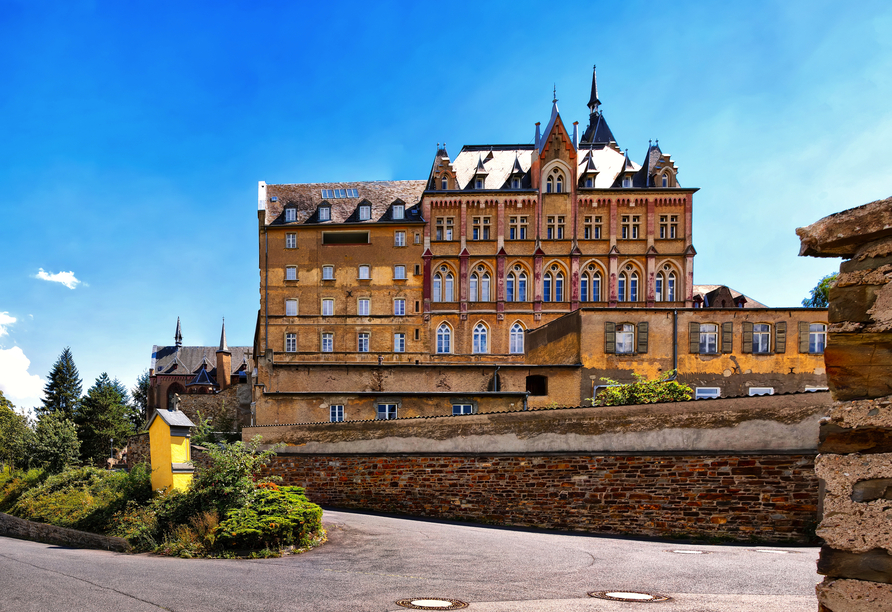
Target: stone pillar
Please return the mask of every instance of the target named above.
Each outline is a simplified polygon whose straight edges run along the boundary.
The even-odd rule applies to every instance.
[[[816,534],[824,539],[817,570],[826,578],[816,587],[821,612],[874,612],[892,610],[892,430],[892,242],[892,197],[832,215],[797,231],[802,243],[800,255],[847,258],[830,293],[828,340],[825,355],[828,382],[835,401],[828,418],[822,423],[816,472],[823,484],[822,517]]]

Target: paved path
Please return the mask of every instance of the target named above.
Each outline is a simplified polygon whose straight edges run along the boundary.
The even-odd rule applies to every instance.
[[[431,597],[455,598],[472,603],[468,612],[558,612],[624,610],[707,612],[813,612],[817,607],[813,589],[819,578],[815,572],[817,548],[786,548],[787,555],[760,551],[779,547],[682,545],[609,538],[523,531],[325,511],[330,543],[306,554],[270,560],[186,560],[71,549],[0,537],[0,611],[150,611],[203,612],[244,611],[384,612],[406,610],[392,603],[402,598]],[[674,597],[666,603],[624,603],[589,598],[587,591],[628,590],[656,592]],[[699,550],[710,554],[677,554],[672,550]]]

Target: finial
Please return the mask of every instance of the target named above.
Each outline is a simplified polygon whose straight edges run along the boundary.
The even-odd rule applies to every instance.
[[[659,141],[657,138],[656,140],[656,144],[658,147],[659,143]]]
[[[180,319],[178,316],[175,337],[175,346],[178,347],[182,346],[182,337]]]
[[[651,147],[653,143],[651,139],[649,139],[649,147]]]
[[[558,100],[556,96],[556,84],[554,84],[553,93],[554,97],[553,98],[553,103],[556,103]]]
[[[229,350],[226,338],[225,327],[225,316],[223,320],[221,332],[221,337],[219,347],[217,352],[229,352]]]

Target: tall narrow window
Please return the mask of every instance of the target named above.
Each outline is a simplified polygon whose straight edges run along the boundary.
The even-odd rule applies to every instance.
[[[292,281],[297,281],[297,266],[286,266],[286,273],[285,280]]]
[[[824,353],[826,342],[826,325],[819,323],[814,323],[809,325],[809,353],[817,354]]]
[[[438,217],[436,220],[436,224],[435,239],[439,241],[451,241],[453,237],[454,218],[450,217]]]
[[[519,272],[517,278],[517,302],[527,302],[527,275],[523,272]]]
[[[444,176],[441,177],[441,189],[443,190],[447,190],[448,188],[448,177],[444,175]]]
[[[669,179],[668,175],[664,174],[662,176],[662,187],[666,188],[667,187],[669,186]]]
[[[718,339],[718,326],[714,324],[700,324],[699,354],[718,354],[718,349],[717,341]]]
[[[618,301],[622,302],[626,301],[626,286],[627,282],[625,273],[623,273],[618,276],[617,281],[617,297]]]
[[[564,278],[562,273],[558,272],[555,276],[554,284],[555,302],[563,302],[564,292],[563,293],[564,283]]]
[[[398,231],[394,233],[394,246],[398,247],[402,247],[406,246],[406,231]]]
[[[296,233],[287,233],[285,236],[285,248],[289,249],[293,249],[297,248],[297,242]]]
[[[558,175],[556,179],[555,185],[556,187],[556,193],[562,193],[563,191],[563,177],[562,175]]]
[[[469,279],[469,301],[474,302],[478,301],[478,287],[479,281],[477,273],[472,273]]]
[[[454,298],[453,293],[454,276],[450,273],[446,273],[444,277],[443,286],[443,301],[452,302]]]
[[[524,351],[524,332],[523,328],[519,323],[515,323],[510,329],[509,348],[509,352],[513,354],[522,354]]]
[[[329,206],[320,206],[318,210],[318,220],[321,222],[330,220],[330,210],[331,210]]]
[[[334,266],[323,266],[322,271],[322,280],[334,280]]]
[[[506,301],[513,302],[515,296],[516,278],[515,274],[512,272],[507,275],[506,280],[506,294],[505,292]]]
[[[481,323],[478,323],[473,330],[473,353],[477,354],[488,353],[487,342],[487,327]]]
[[[669,273],[667,278],[666,285],[666,301],[675,301],[676,277],[674,273]]]
[[[770,326],[767,324],[753,324],[752,341],[752,353],[769,353],[770,349]]]
[[[444,323],[437,328],[437,341],[436,352],[439,354],[451,353],[451,329]]]
[[[664,277],[662,273],[658,273],[655,280],[655,301],[659,302],[663,301]]]
[[[405,352],[405,333],[394,333],[394,341],[393,352],[398,353]]]
[[[366,332],[358,333],[357,352],[369,352],[369,338],[370,334]]]
[[[634,335],[635,329],[632,324],[621,324],[616,326],[616,354],[632,354],[634,350]]]
[[[404,219],[405,213],[405,209],[404,205],[393,205],[392,210],[392,218],[395,220],[400,220]]]
[[[333,333],[327,332],[321,334],[321,352],[333,352]]]
[[[370,280],[370,266],[366,265],[360,265],[358,269],[358,278],[361,280]]]
[[[285,222],[295,222],[297,217],[296,212],[297,212],[295,208],[286,208],[285,211]]]
[[[433,302],[442,302],[442,278],[441,274],[437,273],[433,278],[432,289],[432,298]]]
[[[297,300],[291,299],[286,300],[285,307],[286,305],[286,316],[297,316],[298,312],[298,304]]]
[[[638,277],[636,273],[631,273],[629,279],[629,302],[638,302]]]
[[[322,316],[333,316],[334,312],[334,299],[329,299],[327,298],[322,300],[322,313],[321,311]]]
[[[405,316],[405,299],[394,299],[394,316]]]
[[[584,274],[580,275],[580,288],[579,297],[581,302],[589,302],[589,279],[588,274]]]
[[[296,333],[285,333],[285,352],[296,352],[297,348],[296,343]]]
[[[550,302],[552,301],[551,297],[552,283],[553,282],[551,273],[546,273],[543,278],[543,302]]]
[[[358,301],[358,305],[357,312],[358,316],[369,316],[370,312],[370,299],[366,298],[359,298]]]
[[[363,221],[364,220],[371,220],[371,207],[367,205],[361,205],[359,208],[359,220]]]

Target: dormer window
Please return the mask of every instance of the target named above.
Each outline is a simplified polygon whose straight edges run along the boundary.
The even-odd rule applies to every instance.
[[[321,223],[321,221],[329,221],[331,217],[330,216],[330,210],[331,210],[329,206],[321,206],[318,210],[318,219]]]
[[[296,222],[296,208],[286,208],[285,211],[285,222]]]
[[[665,187],[669,187],[669,178],[667,174],[663,174],[662,177],[662,187],[667,188]]]
[[[478,178],[476,179],[475,180],[475,189],[483,189],[484,183],[484,182],[482,178]]]
[[[396,220],[404,219],[405,215],[405,209],[404,205],[394,205],[392,209],[392,218]]]
[[[513,189],[519,189],[520,187],[520,179],[518,178],[513,178],[512,181],[511,185]]]
[[[359,221],[371,220],[371,206],[367,205],[361,205],[359,208]]]
[[[444,175],[444,176],[441,177],[441,189],[443,190],[447,190],[448,188],[448,177]]]
[[[622,184],[623,188],[631,188],[632,186],[632,180],[631,176],[627,175],[623,177],[623,179]]]
[[[592,188],[593,186],[593,178],[589,177],[585,179],[585,187],[588,188]]]

